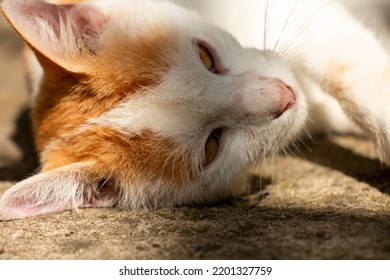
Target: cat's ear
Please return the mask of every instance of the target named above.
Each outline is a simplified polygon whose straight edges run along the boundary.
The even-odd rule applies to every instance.
[[[112,207],[117,203],[119,196],[119,192],[105,180],[100,178],[94,174],[93,163],[74,163],[46,172],[40,173],[21,182],[8,189],[0,199],[0,220],[10,220],[66,210],[89,207]]]
[[[35,0],[5,0],[1,5],[4,15],[19,34],[34,51],[43,67],[58,66],[70,72],[77,73],[83,72],[84,68],[81,62],[83,54],[94,54],[99,48],[99,37],[106,24],[106,18],[99,10],[87,4],[77,4],[57,5]]]

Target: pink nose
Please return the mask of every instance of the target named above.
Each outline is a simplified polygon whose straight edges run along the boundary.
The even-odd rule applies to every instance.
[[[284,83],[280,81],[278,81],[278,85],[280,88],[281,92],[281,96],[280,100],[279,107],[275,113],[276,113],[276,118],[279,117],[286,111],[294,105],[296,101],[296,97],[292,89]]]

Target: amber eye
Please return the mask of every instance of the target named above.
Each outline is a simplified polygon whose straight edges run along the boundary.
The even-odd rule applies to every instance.
[[[213,73],[215,72],[215,68],[214,61],[213,57],[210,51],[204,46],[200,44],[198,44],[198,48],[199,56],[203,64],[206,68],[208,70]]]
[[[207,165],[213,161],[216,157],[218,153],[220,144],[221,129],[215,129],[210,135],[205,145],[205,165]]]

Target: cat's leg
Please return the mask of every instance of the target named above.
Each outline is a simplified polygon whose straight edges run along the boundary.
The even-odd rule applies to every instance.
[[[308,104],[308,113],[309,117],[306,122],[306,127],[310,134],[327,134],[336,133],[356,135],[361,137],[366,135],[357,124],[348,116],[340,105],[339,101],[332,96],[322,88],[322,85],[316,80],[311,79],[302,74],[299,78],[301,87],[306,96],[306,100]]]
[[[346,23],[343,32],[350,34],[339,39],[336,45],[331,47],[324,46],[321,52],[323,59],[317,60],[315,65],[311,68],[317,77],[319,87],[336,99],[347,116],[352,120],[374,141],[380,161],[390,166],[390,59],[387,53],[383,49],[372,33],[365,29],[352,19]]]
[[[352,121],[374,141],[380,160],[390,167],[390,58],[373,33],[362,25],[341,6],[335,4],[328,7],[315,17],[311,24],[302,31],[301,35],[292,48],[297,53],[289,52],[301,59],[292,60],[291,65],[298,65],[295,70],[296,73],[301,73],[314,83],[316,88],[303,89],[310,95],[315,96],[313,100],[308,97],[309,102],[314,100],[321,94],[328,94],[331,99],[322,99],[322,108],[313,110],[315,102],[311,102],[311,109],[317,113],[321,110],[326,113],[325,118],[335,121],[327,123],[330,125],[329,130],[334,130],[340,132],[353,132],[353,126],[347,123],[345,118],[340,116],[340,107],[345,114]],[[300,48],[306,45],[310,45],[303,53]],[[340,106],[334,106],[332,99],[336,100]],[[336,122],[340,118],[340,123]]]
[[[345,113],[364,131],[371,137],[375,144],[380,160],[390,166],[390,64],[385,59],[382,61],[376,61],[370,56],[368,51],[367,56],[361,57],[356,57],[356,62],[353,63],[341,60],[337,60],[330,62],[321,80],[321,87],[337,99]],[[370,51],[374,52],[375,48]]]

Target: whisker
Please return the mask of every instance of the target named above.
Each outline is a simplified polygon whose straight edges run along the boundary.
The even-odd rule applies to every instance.
[[[337,43],[337,40],[346,36],[348,36],[348,33],[344,32],[336,34],[332,34],[332,37],[325,38],[322,40],[318,41],[314,44],[310,44],[310,40],[309,39],[300,43],[293,48],[286,50],[282,56],[287,60],[289,61],[289,64],[294,64],[298,62],[303,59],[304,60],[307,55],[307,53],[325,44]]]
[[[303,0],[298,0],[300,1],[297,1],[293,8],[290,12],[286,20],[278,38],[275,45],[274,44],[273,50],[277,52],[278,50],[277,51],[280,42],[283,37],[284,37],[287,26],[288,26],[292,19],[293,14],[294,15],[297,8],[300,4],[302,1]]]
[[[310,131],[309,130],[305,124],[303,127],[303,131],[304,131],[308,138],[311,142],[313,144],[315,144],[315,141],[311,135]],[[309,119],[310,121],[312,120],[310,119]]]
[[[158,188],[156,192],[154,204],[155,209],[157,209],[159,200],[161,198],[160,193],[160,192],[162,188],[164,183],[165,183],[163,178],[164,176],[165,170],[171,158],[171,155],[170,155],[165,159],[164,164],[159,176],[158,183],[156,187]]]
[[[265,154],[260,152],[260,153],[257,154],[257,158],[256,165],[258,169],[258,176],[259,180],[257,181],[256,182],[256,191],[262,191],[266,188],[263,185],[263,181],[264,164],[266,163],[267,159],[265,155]]]
[[[270,176],[271,182],[275,182],[274,169],[274,163],[275,157],[275,153],[273,152],[269,158],[268,160],[270,169]]]
[[[289,40],[287,40],[284,46],[280,49],[279,54],[284,57],[284,53],[288,50],[289,50],[291,46],[302,33],[308,27],[310,23],[312,23],[315,18],[321,13],[325,11],[328,6],[332,4],[336,0],[328,0],[321,6],[316,10],[305,20],[302,23],[292,35]]]
[[[314,43],[310,44],[310,40],[309,39],[300,43],[292,48],[289,47],[283,51],[284,52],[279,54],[289,61],[289,64],[293,64],[297,62],[302,59],[304,59],[308,52],[315,49],[320,46],[324,45],[325,43],[329,44],[334,43],[336,44],[339,40],[349,36],[351,36],[348,32],[344,31],[346,32],[341,32],[333,33],[329,36],[319,41],[318,40]],[[357,18],[360,16],[368,15],[373,13],[377,10],[372,9],[362,12],[349,12],[353,17]],[[293,56],[292,53],[296,53]]]
[[[265,8],[264,22],[263,45],[263,49],[265,50],[267,49],[268,31],[269,31],[268,28],[269,21],[268,23],[269,13],[269,0],[266,0],[265,5],[266,5]]]
[[[301,140],[291,142],[291,143],[288,147],[288,152],[287,156],[290,158],[297,157],[303,157],[303,154],[301,150],[300,149],[301,145],[303,145],[307,147],[305,143],[300,139]],[[294,147],[294,151],[293,149]]]
[[[306,124],[303,128],[303,131],[306,133],[307,137],[299,137],[293,140],[290,147],[294,147],[296,151],[300,157],[304,157],[300,149],[300,147],[304,147],[307,151],[311,152],[313,151],[309,144],[307,144],[305,140],[308,139],[309,139],[312,144],[315,144],[315,142],[306,126]]]

